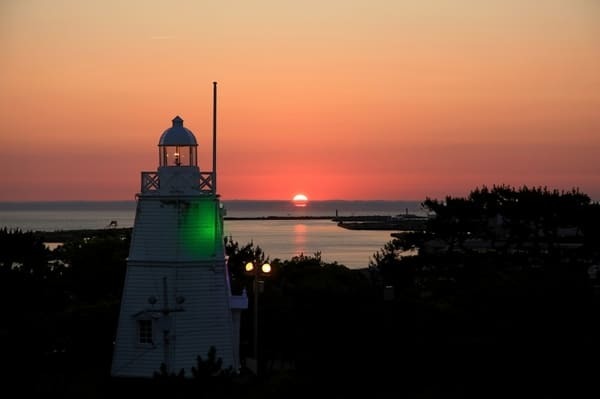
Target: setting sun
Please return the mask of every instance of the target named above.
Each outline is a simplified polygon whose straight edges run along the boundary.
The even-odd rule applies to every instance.
[[[295,206],[306,206],[308,199],[306,195],[302,194],[296,194],[293,198],[292,200]]]

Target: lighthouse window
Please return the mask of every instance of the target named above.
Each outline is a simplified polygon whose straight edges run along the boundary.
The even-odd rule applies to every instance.
[[[138,340],[140,344],[153,344],[152,320],[147,319],[137,320],[138,326]]]

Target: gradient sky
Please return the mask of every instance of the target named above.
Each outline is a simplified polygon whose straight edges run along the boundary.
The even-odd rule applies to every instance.
[[[600,200],[600,0],[419,0],[412,1],[350,0],[156,1],[146,0],[3,0],[0,4],[0,201],[133,199],[140,188],[140,171],[156,170],[158,138],[178,114],[200,142],[200,169],[211,170],[212,82],[218,81],[218,158],[219,192],[223,199],[290,199],[299,192],[313,199],[364,199],[417,200],[467,195],[476,186],[500,184],[539,186],[562,190],[576,187],[596,200]]]

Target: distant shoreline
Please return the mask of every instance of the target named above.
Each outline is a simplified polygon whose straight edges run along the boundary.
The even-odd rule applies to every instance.
[[[75,239],[81,239],[92,236],[102,234],[124,234],[132,232],[133,227],[120,228],[118,227],[105,227],[107,228],[87,229],[77,229],[46,231],[33,231],[33,234],[39,237],[45,242],[64,242]],[[239,221],[246,220],[250,221],[255,220],[326,220],[328,219],[334,221],[334,217],[330,216],[265,216],[263,217],[224,217],[224,221],[231,220]]]
[[[224,217],[224,221],[266,221],[289,220],[330,220],[338,224],[340,228],[352,229],[375,230],[398,230],[397,224],[389,224],[389,217],[380,215],[360,216],[293,216],[268,216],[246,217]],[[33,230],[33,234],[39,237],[45,242],[64,242],[76,239],[81,239],[92,236],[102,234],[128,234],[132,232],[133,227],[104,227],[106,228],[88,229],[77,229],[46,231]]]
[[[262,216],[258,217],[224,217],[224,221],[231,220],[311,220],[309,219],[316,220],[321,220],[328,219],[333,220],[337,218],[334,216]]]

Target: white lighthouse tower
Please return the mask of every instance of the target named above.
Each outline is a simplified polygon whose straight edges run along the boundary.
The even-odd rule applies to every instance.
[[[231,296],[223,236],[223,211],[216,188],[216,81],[213,85],[214,94],[213,125],[213,172],[204,172],[199,169],[197,155],[197,142],[193,133],[183,126],[183,120],[178,116],[172,120],[173,126],[163,132],[158,144],[159,165],[156,172],[141,172],[141,192],[137,194],[137,205],[118,324],[111,374],[117,377],[151,377],[164,364],[169,372],[179,373],[182,368],[187,376],[191,375],[190,368],[197,365],[197,355],[205,359],[211,346],[215,347],[217,357],[221,357],[223,368],[239,369],[239,342],[240,312],[247,307],[247,296]]]

